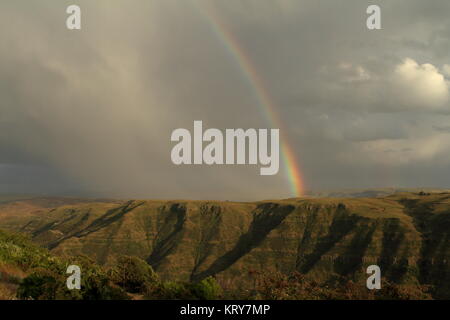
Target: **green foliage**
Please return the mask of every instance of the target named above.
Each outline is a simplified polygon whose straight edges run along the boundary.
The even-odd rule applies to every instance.
[[[59,264],[59,259],[50,255],[48,251],[33,244],[26,236],[18,234],[11,234],[1,231],[0,232],[0,262],[13,264],[26,270],[37,267],[50,268],[56,268]]]
[[[125,256],[121,256],[117,259],[117,263],[115,267],[111,269],[109,273],[114,283],[131,293],[143,293],[149,286],[153,286],[158,283],[158,277],[150,265],[138,257]]]
[[[78,256],[71,259],[71,264],[79,266],[82,274],[81,281],[81,288],[80,293],[83,300],[125,300],[130,298],[126,293],[124,289],[115,285],[107,271],[103,268],[95,263],[91,258],[84,256]]]
[[[221,288],[214,278],[213,277],[209,277],[197,283],[191,285],[191,291],[193,295],[199,299],[204,300],[214,300],[218,299],[220,294],[221,294]]]
[[[177,282],[171,281],[165,282],[161,282],[156,286],[152,287],[147,293],[145,298],[149,299],[178,300],[215,300],[220,298],[222,291],[222,289],[213,277],[209,277],[197,283]]]
[[[20,299],[47,300],[57,300],[78,299],[82,298],[78,291],[69,291],[65,285],[65,278],[61,275],[50,270],[40,268],[35,270],[22,281],[17,292],[17,297]]]
[[[17,297],[21,299],[58,300],[77,299],[92,300],[128,299],[129,297],[123,289],[114,285],[105,270],[101,267],[95,264],[93,260],[84,256],[80,256],[72,258],[68,261],[58,257],[53,256],[45,249],[32,244],[28,238],[22,235],[6,233],[0,230],[0,262],[4,265],[9,265],[18,267],[28,274],[24,279],[8,278],[9,283],[18,283]],[[66,286],[66,281],[67,277],[66,270],[69,265],[77,265],[82,269],[81,286],[81,290],[68,290]]]
[[[39,268],[34,270],[20,283],[17,294],[18,298],[23,299],[46,300],[121,300],[130,299],[124,290],[113,285],[106,273],[99,266],[92,264],[90,260],[84,257],[80,257],[77,262],[82,271],[81,284],[81,290],[68,290],[66,284],[67,275],[64,273],[60,273],[53,270]]]

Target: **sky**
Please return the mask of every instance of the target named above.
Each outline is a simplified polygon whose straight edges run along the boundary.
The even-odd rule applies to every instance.
[[[394,1],[328,0],[153,0],[41,1],[17,0],[0,2],[0,193],[24,193],[125,198],[251,200],[294,197],[284,162],[276,176],[259,176],[259,166],[176,166],[171,161],[171,132],[179,127],[192,130],[194,120],[202,120],[205,128],[273,128],[274,122],[267,116],[251,80],[215,23],[218,19],[248,59],[272,100],[274,111],[295,156],[305,190],[389,187],[450,187],[450,26],[449,0],[398,0]],[[65,9],[72,4],[78,4],[82,11],[82,30],[67,30]],[[370,3],[381,6],[382,30],[368,30],[366,9]]]

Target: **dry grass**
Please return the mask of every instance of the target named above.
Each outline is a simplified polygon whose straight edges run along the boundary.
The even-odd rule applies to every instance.
[[[25,277],[26,273],[21,270],[13,265],[5,264],[0,264],[0,300],[16,300],[16,293],[18,286],[19,281]]]

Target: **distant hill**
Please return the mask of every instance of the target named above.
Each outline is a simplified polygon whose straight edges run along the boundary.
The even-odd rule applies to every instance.
[[[379,197],[384,197],[398,193],[418,193],[422,192],[431,193],[450,193],[450,189],[423,188],[390,188],[380,188],[358,189],[349,189],[331,190],[309,191],[305,194],[310,197],[318,197],[341,198],[356,198]]]
[[[248,203],[204,201],[158,201],[138,200],[116,201],[54,198],[37,198],[6,201],[0,204],[0,229],[28,233],[34,242],[47,247],[55,254],[68,257],[78,254],[86,254],[104,266],[113,263],[115,257],[122,254],[133,255],[146,260],[163,279],[197,281],[214,275],[220,283],[247,285],[247,272],[257,271],[289,273],[297,271],[314,280],[325,281],[337,276],[349,278],[365,285],[367,265],[376,264],[381,267],[383,277],[395,283],[410,283],[436,286],[435,297],[450,298],[450,193],[442,192],[434,193],[424,192],[397,193],[382,197],[370,198],[306,198]]]

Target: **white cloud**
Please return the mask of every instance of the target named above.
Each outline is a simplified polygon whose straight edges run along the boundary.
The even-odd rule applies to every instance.
[[[450,97],[448,84],[444,77],[434,65],[428,63],[420,65],[414,60],[410,58],[406,58],[403,62],[396,66],[393,81],[396,91],[397,89],[398,100],[406,104],[405,106],[427,108],[438,108],[442,107],[448,102]]]
[[[324,105],[332,105],[336,108],[352,108],[372,112],[399,112],[412,111],[435,112],[450,107],[450,81],[445,78],[444,73],[450,70],[450,66],[443,67],[442,71],[430,63],[420,64],[411,58],[405,58],[398,64],[380,64],[374,66],[369,60],[365,63],[351,63],[342,61],[333,66],[325,65],[320,68],[318,73],[321,78],[323,90],[317,92],[313,99]],[[327,94],[323,95],[324,90]]]

